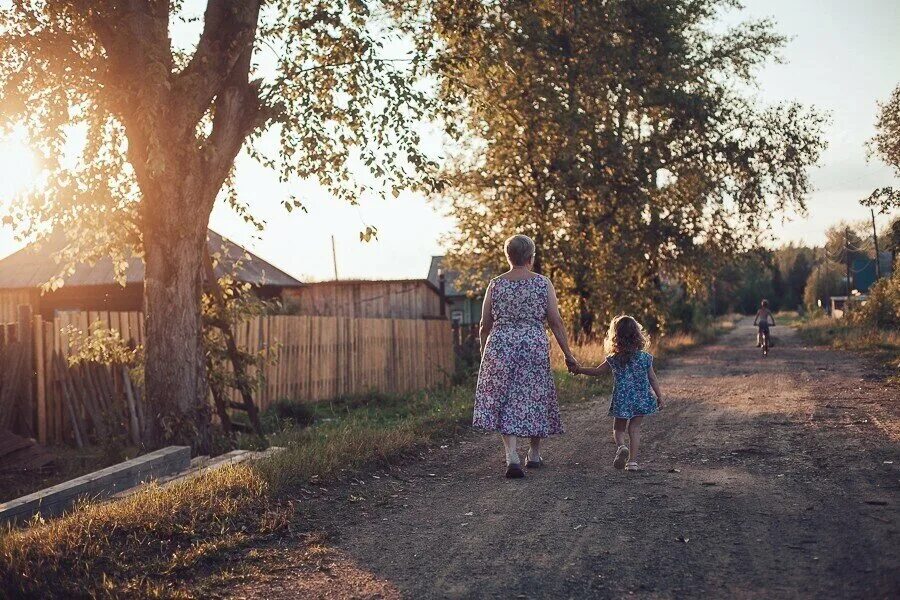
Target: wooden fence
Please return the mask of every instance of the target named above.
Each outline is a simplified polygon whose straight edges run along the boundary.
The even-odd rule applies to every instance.
[[[400,393],[436,386],[447,382],[455,367],[453,335],[450,323],[445,320],[393,319],[368,319],[304,316],[265,316],[249,319],[235,329],[238,347],[253,352],[268,350],[273,358],[262,375],[263,385],[252,394],[261,410],[280,399],[315,401],[369,392]],[[142,345],[144,338],[142,314],[135,312],[69,312],[60,314],[50,323],[35,317],[33,325],[33,359],[34,369],[33,394],[34,434],[41,443],[75,443],[79,423],[96,420],[89,414],[91,390],[96,388],[103,401],[96,406],[114,409],[127,437],[131,398],[125,398],[123,390],[129,386],[119,372],[78,374],[95,385],[79,390],[61,367],[71,352],[70,327],[85,333],[97,327],[118,330],[125,341]],[[86,431],[80,431],[81,438],[87,438]],[[238,401],[239,396],[235,390],[233,400]]]

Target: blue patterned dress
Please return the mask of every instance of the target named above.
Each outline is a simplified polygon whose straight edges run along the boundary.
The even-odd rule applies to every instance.
[[[476,428],[524,437],[545,437],[563,432],[555,385],[550,367],[549,342],[544,323],[551,283],[546,277],[538,275],[524,280],[494,279],[489,287],[494,324],[484,350],[476,390],[473,424]]]
[[[653,356],[646,352],[641,351],[628,358],[621,355],[611,355],[606,357],[614,376],[614,386],[611,403],[608,415],[617,418],[630,419],[636,416],[650,415],[658,412],[658,406],[655,398],[651,393],[648,373],[653,361]]]

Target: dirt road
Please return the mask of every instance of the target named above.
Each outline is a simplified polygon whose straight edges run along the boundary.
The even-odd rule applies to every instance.
[[[321,490],[323,499],[308,502],[310,524],[323,535],[301,531],[294,542],[255,550],[248,559],[254,574],[233,579],[223,595],[268,599],[304,597],[511,598],[727,597],[750,598],[883,598],[900,596],[900,550],[898,492],[900,391],[883,383],[862,359],[847,354],[805,347],[791,329],[775,328],[777,345],[766,359],[754,348],[751,324],[746,319],[728,337],[671,361],[659,374],[670,405],[645,425],[642,473],[618,472],[611,468],[613,448],[605,398],[564,411],[568,433],[545,444],[547,467],[520,480],[502,479],[502,454],[496,437],[474,434],[391,473],[368,474],[339,490]]]

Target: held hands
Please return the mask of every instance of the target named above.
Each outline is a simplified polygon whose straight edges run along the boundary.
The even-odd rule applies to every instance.
[[[573,374],[581,374],[581,366],[573,355],[569,355],[565,357],[565,361],[568,371]]]

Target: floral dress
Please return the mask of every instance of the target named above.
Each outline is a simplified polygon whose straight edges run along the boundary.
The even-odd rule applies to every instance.
[[[524,280],[494,279],[489,287],[492,313],[494,324],[484,350],[476,388],[473,424],[476,428],[524,437],[545,437],[563,432],[555,386],[550,366],[549,341],[544,325],[551,282],[546,277],[539,275]]]
[[[653,361],[653,356],[646,352],[641,351],[628,358],[621,355],[611,355],[606,357],[614,376],[614,386],[610,408],[608,414],[616,418],[629,419],[634,417],[652,414],[658,412],[658,403],[651,393],[648,373]]]

